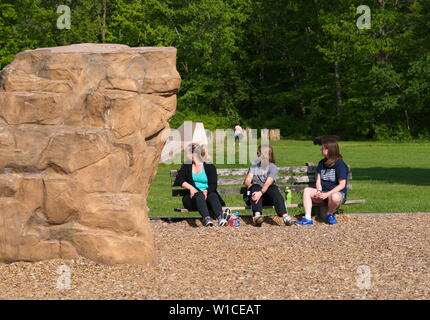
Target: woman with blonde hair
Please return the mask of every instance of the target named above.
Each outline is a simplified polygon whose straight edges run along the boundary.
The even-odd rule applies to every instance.
[[[225,203],[217,191],[217,171],[214,164],[206,162],[206,151],[204,146],[196,143],[192,143],[187,150],[191,163],[183,164],[177,174],[174,185],[181,186],[189,191],[184,196],[182,200],[184,207],[191,211],[198,210],[202,217],[204,226],[213,226],[213,220],[210,215],[209,208],[213,211],[218,221],[218,226],[227,226],[227,220],[223,216],[222,207]]]

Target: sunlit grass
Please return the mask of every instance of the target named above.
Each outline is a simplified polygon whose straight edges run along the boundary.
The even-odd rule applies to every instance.
[[[367,203],[342,207],[345,213],[360,212],[430,212],[430,143],[412,143],[367,142],[349,141],[340,143],[341,151],[346,163],[351,166],[353,178],[351,182],[353,186],[348,195],[348,199],[365,199]],[[157,175],[152,183],[148,200],[151,217],[198,216],[198,213],[183,214],[174,212],[173,208],[182,207],[181,198],[171,196],[170,178],[169,174],[170,170],[179,168],[180,165],[170,165],[160,164]],[[322,157],[318,146],[313,145],[311,141],[283,140],[271,143],[274,148],[278,166],[296,166],[303,165],[307,162],[317,163]],[[227,204],[231,206],[240,206],[244,204],[241,195],[227,195],[223,197]],[[217,168],[234,167],[247,167],[247,165],[217,165]],[[300,202],[300,194],[293,194],[293,202]],[[300,213],[304,210],[299,208],[289,212],[294,213]],[[267,210],[266,213],[273,213],[273,210]]]

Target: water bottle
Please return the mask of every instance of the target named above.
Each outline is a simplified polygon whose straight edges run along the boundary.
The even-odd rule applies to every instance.
[[[236,217],[234,213],[230,216],[232,217],[228,220],[228,227],[234,227],[235,221],[235,217]]]
[[[289,187],[286,187],[285,191],[286,203],[287,205],[291,205],[292,201],[292,192]]]
[[[235,218],[234,225],[235,227],[239,227],[240,225],[240,219],[239,221],[240,216],[239,212],[235,212],[236,220]]]

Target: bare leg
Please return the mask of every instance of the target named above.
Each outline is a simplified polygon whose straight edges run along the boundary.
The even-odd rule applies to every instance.
[[[314,195],[317,193],[317,189],[315,188],[307,187],[304,189],[303,196],[303,204],[305,212],[305,218],[309,220],[311,220],[311,214],[312,210],[313,202],[317,203],[318,202],[322,202],[315,199],[313,199]]]
[[[341,203],[343,199],[343,197],[341,193],[339,192],[337,192],[333,194],[328,198],[328,213],[332,213],[337,210]]]

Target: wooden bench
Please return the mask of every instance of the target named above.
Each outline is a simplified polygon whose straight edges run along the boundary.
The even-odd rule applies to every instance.
[[[312,163],[305,163],[307,164],[304,166],[280,167],[276,184],[283,195],[287,187],[293,192],[302,192],[307,187],[315,187],[316,177],[316,166]],[[227,169],[217,169],[218,177],[218,189],[219,194],[244,194],[246,191],[246,187],[242,185],[249,168],[231,168]],[[177,170],[171,170],[170,173],[172,189],[172,196],[176,197],[185,195],[188,190],[178,187],[174,187],[174,181],[177,174]],[[234,206],[227,206],[222,209],[229,208],[233,211],[250,209],[250,206],[242,206],[238,207]],[[348,205],[364,203],[366,200],[348,200],[342,205]],[[349,166],[349,174],[347,184],[347,189],[351,191],[352,187],[351,183],[352,177],[351,168]],[[320,205],[314,205],[313,214],[319,214],[321,207],[327,207],[324,203]],[[303,203],[296,203],[294,204],[288,204],[287,207],[292,208],[299,207],[303,207]],[[184,213],[190,211],[184,208],[174,208],[174,211]],[[265,206],[262,208],[273,208],[273,206]]]

